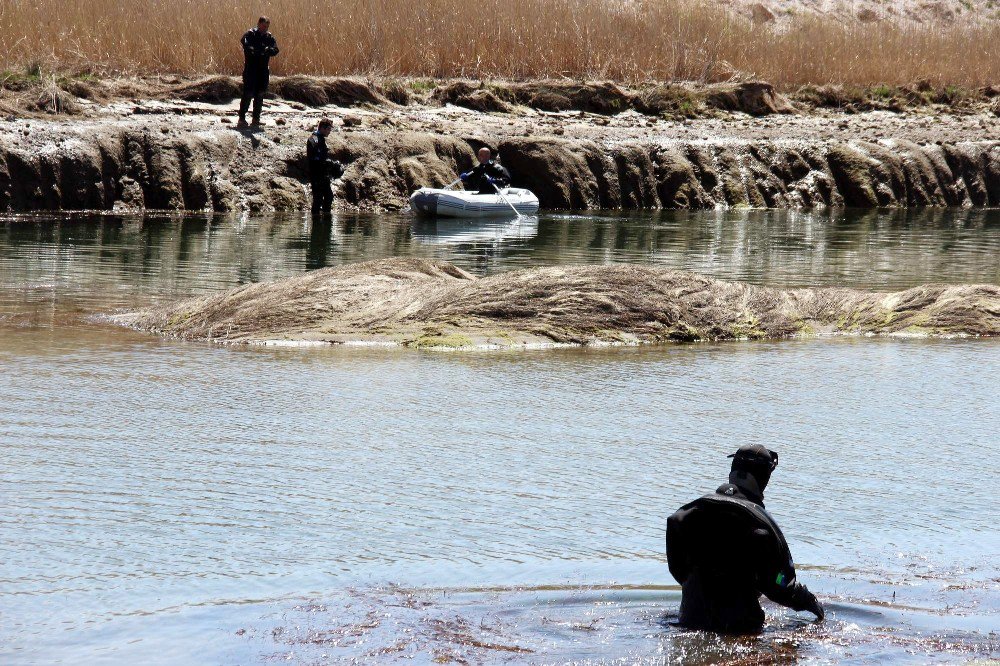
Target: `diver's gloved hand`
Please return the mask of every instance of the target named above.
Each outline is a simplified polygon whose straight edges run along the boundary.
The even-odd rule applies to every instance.
[[[809,593],[809,596],[803,609],[814,614],[819,622],[825,618],[825,612],[823,607],[814,594]]]
[[[328,159],[327,162],[327,169],[329,176],[334,179],[340,178],[343,174],[345,170],[341,162],[336,160]]]
[[[470,176],[471,176],[471,172],[464,172],[459,175],[460,180],[463,182],[467,181]]]

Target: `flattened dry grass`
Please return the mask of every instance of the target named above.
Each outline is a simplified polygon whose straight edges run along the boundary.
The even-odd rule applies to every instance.
[[[602,342],[683,342],[707,340],[776,339],[818,331],[863,334],[896,334],[1000,336],[1000,287],[992,285],[926,285],[886,295],[839,288],[783,290],[721,280],[660,268],[635,265],[572,266],[525,269],[478,279],[443,261],[395,257],[319,270],[277,282],[256,284],[112,318],[118,323],[140,329],[184,338],[249,343],[267,340],[392,342],[419,347],[467,348],[491,339],[494,344],[549,342],[571,344]]]
[[[659,80],[721,81],[734,77],[760,77],[784,88],[806,84],[896,85],[924,79],[938,85],[980,86],[1000,81],[1000,22],[990,19],[945,25],[843,23],[813,16],[800,18],[787,27],[758,26],[714,4],[687,0],[430,0],[416,3],[399,0],[275,0],[265,5],[247,0],[19,0],[0,3],[0,69],[19,71],[38,62],[50,70],[83,69],[105,74],[179,74],[238,73],[243,58],[237,41],[265,6],[283,53],[274,61],[274,74],[419,76],[522,79],[556,77],[613,79],[624,82]]]

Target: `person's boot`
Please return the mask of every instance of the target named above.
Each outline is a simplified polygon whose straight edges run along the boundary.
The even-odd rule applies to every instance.
[[[255,98],[253,103],[253,107],[251,127],[255,129],[260,127],[260,117],[262,112],[263,100],[262,98]]]
[[[251,97],[248,96],[246,92],[246,85],[244,82],[244,92],[240,102],[238,113],[239,119],[236,128],[240,130],[248,128],[249,126],[246,121],[246,116],[250,107]]]

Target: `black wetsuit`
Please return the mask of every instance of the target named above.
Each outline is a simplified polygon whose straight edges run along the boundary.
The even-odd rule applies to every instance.
[[[466,190],[476,191],[480,194],[495,194],[494,183],[499,190],[509,186],[511,181],[510,175],[506,168],[494,160],[489,160],[488,162],[479,164],[466,174],[463,183]]]
[[[241,120],[245,120],[245,116],[252,99],[253,103],[253,120],[255,124],[259,122],[264,98],[269,82],[269,59],[280,52],[272,33],[261,32],[256,28],[248,30],[243,36],[241,42],[245,58],[245,64],[243,74],[243,91],[239,114]]]
[[[816,611],[818,604],[813,594],[795,579],[795,570],[787,544],[779,528],[764,508],[762,495],[749,488],[726,483],[714,493],[683,506],[667,520],[667,553],[670,572],[683,587],[679,622],[686,627],[728,633],[760,633],[765,617],[758,601],[762,593],[775,602],[793,609]]]
[[[313,196],[312,207],[313,212],[329,212],[332,206],[333,194],[331,184],[331,176],[340,176],[331,172],[335,165],[339,168],[339,163],[331,160],[324,136],[317,129],[310,137],[307,142],[307,150],[308,172]]]

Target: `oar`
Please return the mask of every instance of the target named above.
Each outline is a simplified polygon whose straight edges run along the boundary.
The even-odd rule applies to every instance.
[[[521,221],[522,216],[513,204],[502,194],[500,190],[495,183],[491,183],[501,200],[509,206],[514,211],[518,221]]]
[[[443,189],[449,189],[461,182],[461,178],[459,178],[444,187]]]

